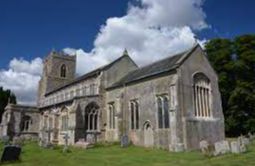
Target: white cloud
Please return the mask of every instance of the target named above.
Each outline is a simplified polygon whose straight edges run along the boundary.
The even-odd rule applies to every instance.
[[[136,0],[136,5],[130,3],[126,14],[122,17],[116,17],[108,18],[105,24],[101,26],[94,42],[94,47],[90,52],[86,52],[82,49],[67,48],[63,49],[66,54],[73,55],[77,54],[77,70],[78,74],[82,74],[107,63],[119,57],[125,48],[128,49],[130,56],[140,65],[144,65],[178,52],[188,49],[194,44],[194,31],[199,31],[210,26],[205,21],[206,16],[202,8],[204,0]],[[35,103],[37,89],[38,83],[42,69],[42,61],[39,57],[30,62],[22,59],[14,59],[10,62],[9,69],[0,71],[0,86],[10,89],[15,93],[18,98],[18,101],[22,104],[31,104]],[[205,43],[204,39],[198,43]]]
[[[26,104],[31,105],[35,104],[37,94],[37,90],[38,82],[40,79],[40,75],[42,72],[42,59],[38,58],[35,59],[30,62],[22,59],[18,59],[14,58],[10,63],[9,65],[9,69],[7,70],[1,70],[0,73],[0,86],[4,87],[6,89],[10,89],[16,96],[19,104]]]
[[[122,17],[114,17],[107,19],[105,25],[102,25],[98,34],[94,42],[94,47],[90,52],[86,52],[81,49],[66,48],[64,51],[69,54],[77,54],[78,62],[77,67],[77,71],[80,75],[92,69],[110,62],[120,56],[125,48],[128,49],[130,56],[140,65],[144,65],[178,52],[183,51],[191,47],[194,43],[194,30],[198,31],[209,27],[205,21],[206,16],[202,8],[204,0],[137,0],[139,5],[130,4],[126,15]],[[203,40],[198,42],[203,43]]]

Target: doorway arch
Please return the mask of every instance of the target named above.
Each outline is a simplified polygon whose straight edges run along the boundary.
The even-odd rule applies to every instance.
[[[146,121],[143,126],[144,134],[144,146],[147,147],[153,147],[154,145],[154,140],[153,131],[150,121]]]

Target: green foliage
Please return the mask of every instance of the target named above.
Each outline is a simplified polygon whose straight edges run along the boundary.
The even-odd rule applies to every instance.
[[[235,38],[234,40],[226,39],[214,39],[210,41],[206,44],[206,49],[209,60],[219,76],[219,83],[220,89],[222,96],[222,104],[225,118],[226,134],[229,136],[237,136],[241,134],[246,134],[249,132],[255,132],[255,65],[255,35],[244,35]]]
[[[2,114],[3,114],[8,103],[8,101],[9,99],[11,103],[16,104],[16,98],[14,94],[9,90],[4,90],[1,86],[0,89],[0,123],[2,119]]]

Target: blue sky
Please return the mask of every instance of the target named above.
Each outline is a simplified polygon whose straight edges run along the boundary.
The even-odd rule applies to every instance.
[[[121,55],[122,51],[127,48],[132,58],[141,66],[152,62],[174,53],[190,48],[194,43],[194,36],[198,36],[201,43],[217,37],[228,38],[233,38],[238,35],[255,32],[254,11],[255,1],[251,0],[0,0],[0,85],[6,89],[10,89],[17,95],[19,103],[31,104],[35,103],[37,87],[42,70],[42,59],[53,49],[58,50],[62,50],[71,55],[77,54],[77,73],[82,74],[94,68],[109,62]]]
[[[125,14],[127,8],[128,0],[69,0],[0,0],[0,53],[1,59],[0,64],[0,68],[7,67],[10,60],[14,57],[23,57],[29,60],[37,56],[41,57],[49,52],[52,48],[59,49],[67,47],[82,48],[88,51],[93,47],[93,42],[101,25],[104,24],[106,19],[113,16],[121,16]],[[203,6],[204,11],[207,17],[205,21],[213,27],[197,33],[200,38],[228,37],[233,37],[240,34],[250,33],[254,33],[255,29],[255,21],[254,23],[255,14],[254,9],[255,5],[255,1],[251,0],[206,0]]]

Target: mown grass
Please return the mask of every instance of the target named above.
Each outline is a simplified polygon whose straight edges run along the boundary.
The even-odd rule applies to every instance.
[[[10,166],[78,166],[144,166],[142,165],[150,166],[222,166],[251,166],[255,165],[255,143],[251,144],[247,153],[242,154],[238,155],[234,154],[229,154],[222,156],[209,158],[202,155],[201,153],[197,152],[171,153],[167,151],[156,149],[148,149],[137,147],[131,146],[127,148],[122,148],[118,145],[106,146],[97,146],[94,148],[86,150],[71,148],[71,153],[62,153],[62,149],[60,147],[55,149],[44,149],[39,147],[34,143],[27,143],[23,148],[21,156],[21,161],[13,163],[6,163],[3,165]],[[3,149],[1,145],[1,153]]]

